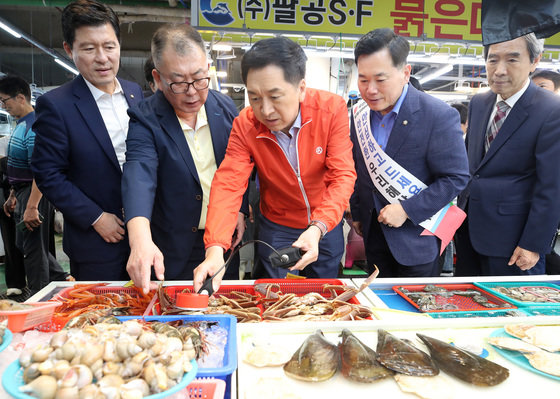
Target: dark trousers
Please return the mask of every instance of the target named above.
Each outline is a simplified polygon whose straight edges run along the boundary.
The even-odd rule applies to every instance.
[[[23,253],[16,247],[16,233],[14,216],[8,217],[3,210],[0,210],[0,229],[4,245],[5,259],[5,278],[7,288],[14,288],[23,289],[26,285],[26,280]],[[3,206],[6,199],[4,195],[4,190],[0,188],[0,201]]]
[[[373,264],[377,266],[380,272],[378,277],[428,277],[439,276],[439,257],[437,257],[431,262],[425,264],[411,265],[402,265],[395,259],[390,250],[386,241],[382,230],[376,219],[373,218],[369,230],[368,239],[365,243],[365,248],[368,265],[368,272],[371,273],[374,271]]]
[[[128,281],[130,278],[126,270],[126,264],[128,260],[128,256],[122,258],[111,260],[105,260],[102,262],[80,262],[70,259],[70,271],[73,277],[78,281]]]
[[[30,231],[26,229],[16,231],[16,244],[23,254],[24,258],[24,263],[28,286],[32,294],[36,293],[51,281],[64,281],[68,275],[59,264],[49,251],[49,240],[50,220],[49,216],[52,211],[52,206],[44,196],[39,203],[38,208],[39,213],[44,216],[44,220],[40,226]],[[16,224],[22,221],[31,190],[31,184],[18,189],[15,192],[17,202],[15,213],[14,213]]]
[[[343,230],[341,221],[334,229],[327,233],[319,243],[319,255],[316,261],[308,265],[305,269],[305,275],[309,278],[337,278],[339,266],[344,250]],[[276,249],[280,249],[290,247],[306,229],[296,229],[280,225],[272,222],[261,215],[259,223],[260,223],[259,239],[269,244]],[[269,278],[285,278],[289,270],[285,268],[273,268],[268,258],[272,251],[268,246],[257,243],[257,248],[259,259]],[[298,271],[289,271],[293,274],[298,274]]]
[[[455,240],[457,259],[456,263],[455,276],[489,276],[532,275],[545,274],[545,257],[541,254],[540,259],[534,267],[528,270],[524,271],[515,265],[509,266],[508,264],[510,257],[502,257],[488,256],[480,254],[473,248],[470,238],[468,224],[468,219],[466,219],[456,233]]]

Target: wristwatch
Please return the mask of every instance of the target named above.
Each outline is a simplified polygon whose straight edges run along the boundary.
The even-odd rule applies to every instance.
[[[317,220],[312,220],[308,227],[313,226],[317,227],[320,231],[321,233],[321,240],[325,236],[328,230],[326,225],[324,222]]]

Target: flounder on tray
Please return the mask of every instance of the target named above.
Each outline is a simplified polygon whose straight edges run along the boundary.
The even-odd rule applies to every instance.
[[[341,358],[341,371],[343,376],[348,379],[358,382],[370,383],[390,376],[395,373],[381,365],[376,359],[376,352],[364,344],[347,329],[344,329],[340,335],[343,340],[339,343],[339,347]]]
[[[308,337],[293,355],[283,368],[286,375],[293,378],[305,381],[318,382],[327,380],[335,374],[338,368],[339,358],[338,350],[337,346],[330,343],[324,336],[321,330],[317,330],[316,332]]]
[[[464,381],[480,386],[494,386],[504,381],[509,375],[509,370],[495,363],[445,342],[440,340],[417,333],[417,336],[423,341],[430,351],[432,358],[440,369]]]
[[[439,374],[439,369],[429,355],[410,344],[394,336],[383,329],[378,329],[377,359],[381,364],[390,369],[403,374],[415,376],[431,376]]]

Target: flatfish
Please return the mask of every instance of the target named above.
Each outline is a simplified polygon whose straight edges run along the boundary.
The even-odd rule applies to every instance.
[[[429,350],[433,359],[440,369],[464,381],[480,386],[494,386],[504,381],[509,375],[509,370],[495,363],[476,355],[447,343],[434,338],[417,333],[417,336],[425,343]]]
[[[440,371],[429,355],[410,344],[394,336],[383,329],[378,329],[377,360],[386,367],[399,373],[415,376],[430,376],[437,375]]]
[[[342,340],[339,344],[339,349],[341,357],[341,371],[343,376],[348,379],[358,382],[370,383],[393,375],[395,373],[381,365],[376,359],[376,352],[370,348],[353,335],[348,329],[344,329],[341,334]]]
[[[321,330],[317,330],[315,333],[306,338],[306,339],[283,368],[286,375],[293,378],[305,381],[317,382],[327,380],[335,374],[338,368],[339,358],[338,350],[337,346],[330,343],[324,336]]]

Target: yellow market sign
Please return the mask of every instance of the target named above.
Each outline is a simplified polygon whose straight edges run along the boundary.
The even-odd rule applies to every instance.
[[[200,28],[216,30],[272,31],[283,31],[301,34],[312,33],[320,33],[359,36],[373,29],[389,27],[402,36],[424,40],[437,39],[441,40],[481,42],[481,29],[480,24],[481,0],[197,0],[192,2],[192,24]],[[560,44],[559,34],[546,40],[547,46]]]
[[[334,33],[346,35],[361,35],[375,28],[390,27],[403,36],[427,39],[432,38],[455,40],[471,40],[480,41],[480,15],[481,1],[457,0],[376,0],[198,0],[197,5],[193,0],[192,22],[194,26],[219,30],[267,30],[288,31],[300,33]]]

